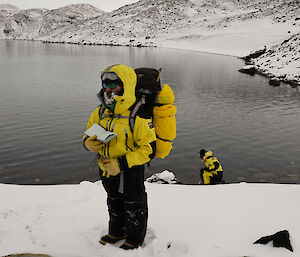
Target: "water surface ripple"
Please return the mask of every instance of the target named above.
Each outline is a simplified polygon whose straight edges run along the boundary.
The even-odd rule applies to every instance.
[[[270,86],[265,78],[258,76],[253,77],[237,72],[244,62],[233,57],[164,49],[64,45],[46,44],[34,42],[0,40],[0,89],[0,183],[31,184],[50,184],[77,183],[83,180],[98,181],[98,172],[94,160],[94,154],[88,152],[82,147],[81,138],[90,114],[99,104],[96,95],[100,87],[99,78],[100,70],[111,63],[123,63],[136,67],[145,66],[163,68],[162,81],[170,84],[174,90],[176,98],[175,104],[178,108],[177,119],[177,136],[172,154],[163,160],[154,160],[146,172],[146,176],[166,169],[174,172],[178,179],[185,183],[197,184],[199,180],[199,169],[203,166],[198,157],[198,149],[205,148],[213,150],[223,165],[225,182],[247,181],[251,182],[300,183],[300,97],[298,89],[284,85],[275,88]]]

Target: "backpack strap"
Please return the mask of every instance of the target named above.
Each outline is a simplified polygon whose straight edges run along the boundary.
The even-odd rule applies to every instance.
[[[132,134],[134,130],[134,128],[136,115],[140,108],[140,107],[146,103],[146,96],[142,94],[140,99],[134,107],[129,116],[116,115],[104,113],[104,112],[106,108],[102,103],[101,107],[99,109],[99,119],[101,120],[107,117],[112,118],[118,118],[129,119],[129,124]]]
[[[102,120],[102,119],[107,117],[112,118],[119,118],[128,119],[131,117],[127,116],[118,115],[108,114],[104,113],[104,112],[106,108],[104,105],[101,105],[100,109],[99,110],[99,119]]]
[[[146,103],[146,99],[145,101],[146,96],[144,95],[142,95],[140,100],[139,100],[130,114],[129,121],[130,128],[133,134],[134,128],[134,127],[136,115],[141,106]]]

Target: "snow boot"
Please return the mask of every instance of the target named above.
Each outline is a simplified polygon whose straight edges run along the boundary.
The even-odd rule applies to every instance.
[[[126,241],[120,246],[121,249],[126,250],[133,250],[139,247],[138,245],[134,245],[129,243]]]
[[[110,235],[112,234],[108,234],[106,235],[100,238],[102,239],[99,240],[99,244],[100,243],[104,245],[108,244],[106,243],[114,244],[121,240],[125,239],[125,236],[121,237]]]

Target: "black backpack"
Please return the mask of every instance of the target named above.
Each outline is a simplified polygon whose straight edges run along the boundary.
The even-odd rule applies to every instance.
[[[137,81],[135,93],[136,95],[136,104],[134,105],[130,115],[129,121],[131,130],[132,132],[134,128],[134,123],[136,115],[141,106],[143,105],[144,109],[148,117],[153,117],[153,109],[156,101],[157,95],[161,90],[161,86],[160,77],[161,68],[157,70],[153,68],[136,68],[135,72],[137,76]]]

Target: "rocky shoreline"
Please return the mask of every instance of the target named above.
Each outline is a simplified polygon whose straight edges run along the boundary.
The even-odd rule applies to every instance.
[[[269,78],[269,84],[273,86],[279,86],[281,82],[289,85],[293,88],[300,86],[300,33],[292,36],[288,39],[267,49],[267,46],[242,58],[245,62],[246,66],[240,69],[239,71],[250,75],[259,74],[268,78]]]
[[[273,86],[279,86],[283,83],[289,85],[293,88],[300,86],[300,50],[297,49],[297,46],[291,46],[291,43],[297,44],[299,49],[300,41],[300,34],[297,34],[286,40],[281,43],[269,48],[265,47],[254,52],[250,53],[246,56],[240,58],[245,61],[246,66],[242,67],[239,71],[247,74],[252,75],[258,74],[265,77],[269,79],[269,84]],[[49,41],[43,40],[42,43],[70,44],[83,45],[87,45],[91,46],[95,45],[108,46],[116,46],[139,47],[160,47],[154,44],[145,44],[138,42],[138,44],[132,42],[127,44],[117,43],[93,43],[81,42]],[[295,66],[299,71],[299,73],[294,73],[290,71],[289,73],[280,73],[279,71],[284,69],[284,63],[290,63],[292,62],[298,62],[299,66]],[[294,55],[290,49],[294,49],[298,54]],[[284,61],[280,63],[277,59],[281,57]],[[290,59],[285,57],[293,55]],[[276,69],[273,68],[277,65]]]
[[[279,86],[283,83],[295,88],[300,86],[300,34],[297,34],[279,44],[277,44],[269,48],[265,47],[254,52],[249,53],[249,55],[240,58],[245,61],[245,66],[240,69],[239,71],[246,74],[253,75],[257,74],[265,77],[269,79],[269,84],[273,86]],[[119,47],[117,46],[138,47],[138,48],[145,47],[159,47],[158,45],[154,44],[135,42],[131,42],[126,44],[122,43],[99,43],[68,41],[35,40],[17,39],[15,40],[37,41],[49,44],[68,44],[92,46],[112,46]],[[279,71],[284,70],[284,65],[289,63],[296,63],[296,72],[290,69],[287,73]],[[297,46],[291,46],[291,44],[295,44]],[[281,58],[281,62],[279,62],[279,58]],[[294,52],[289,50],[294,49]]]
[[[272,64],[270,59],[277,45],[268,50],[266,48],[255,51],[246,56],[240,58],[245,61],[246,66],[242,67],[239,71],[246,74],[253,75],[257,74],[265,77],[269,79],[269,84],[273,86],[279,86],[283,83],[295,88],[300,86],[300,73],[296,74],[279,74],[275,72],[270,71],[267,64]],[[76,45],[97,46],[112,46],[119,47],[117,46],[136,47],[140,48],[143,47],[160,47],[151,43],[151,45],[147,44],[140,43],[136,44],[132,43],[125,44],[119,43],[93,43],[81,42],[61,41],[39,40],[29,40],[23,39],[29,41],[39,41],[43,43],[52,44],[72,44]],[[295,61],[299,60],[299,67],[296,67],[300,70],[300,59],[298,55]],[[279,70],[285,68],[282,66],[277,67]],[[278,50],[277,54],[284,55],[286,56],[286,54],[280,53]],[[300,39],[299,42],[300,45]]]

